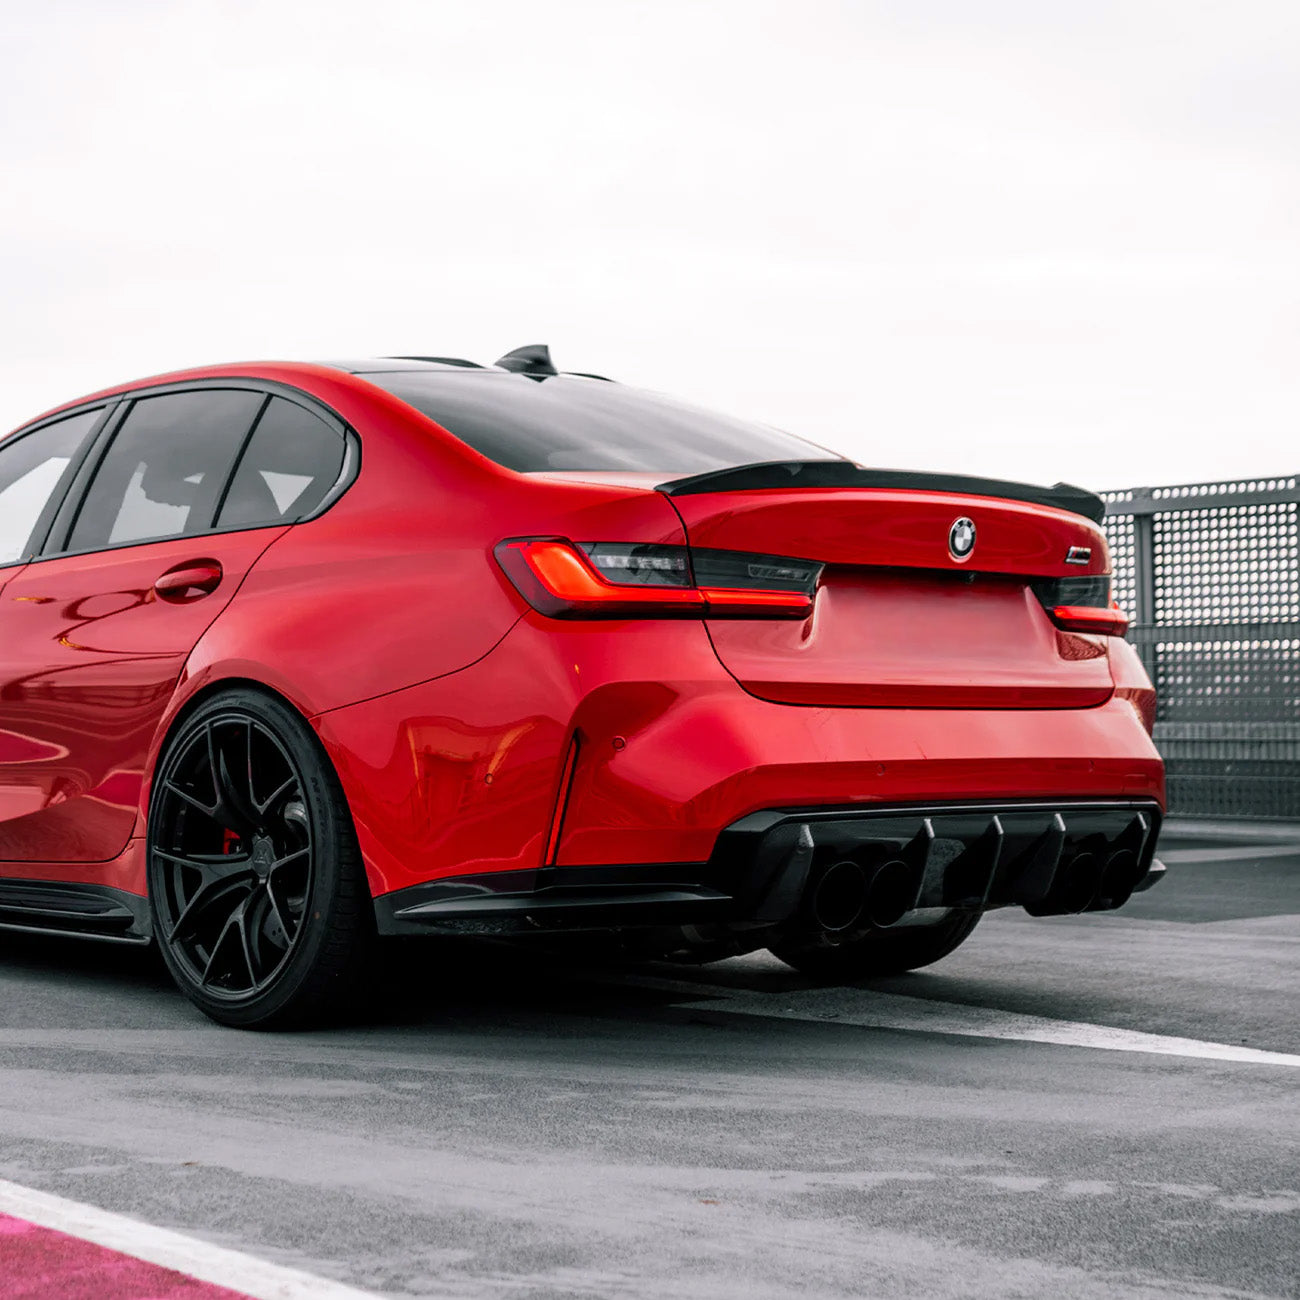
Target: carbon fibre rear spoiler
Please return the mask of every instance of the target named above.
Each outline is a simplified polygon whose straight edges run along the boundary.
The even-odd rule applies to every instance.
[[[824,460],[765,462],[722,469],[673,480],[658,485],[658,490],[671,497],[706,493],[788,488],[872,488],[972,494],[1033,503],[1066,510],[1100,523],[1105,515],[1105,504],[1098,495],[1076,486],[1060,482],[1050,487],[972,476],[865,468],[846,460]]]

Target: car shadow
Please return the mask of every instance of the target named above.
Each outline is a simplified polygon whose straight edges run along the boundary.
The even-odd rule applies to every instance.
[[[154,946],[114,943],[68,936],[15,931],[0,931],[0,973],[19,975],[47,975],[72,978],[84,975],[94,980],[96,987],[113,986],[125,991],[133,987],[147,987],[155,990],[174,986]]]
[[[637,1017],[707,1000],[716,989],[719,1012],[725,1011],[727,993],[790,994],[824,987],[788,968],[724,962],[707,966],[595,956],[558,947],[521,946],[475,938],[387,940],[378,945],[368,978],[354,1002],[331,1022],[341,1029],[493,1026],[507,1018],[519,1029],[533,1017],[548,1024],[558,1016]],[[191,1011],[170,977],[155,946],[109,944],[62,936],[0,931],[0,978],[66,987],[84,984],[87,998],[113,1000],[136,993],[175,998],[177,1012],[188,1018]],[[868,995],[874,991],[975,1002],[985,1001],[993,989],[927,972],[857,981],[842,987]]]
[[[692,996],[663,984],[692,977],[693,967],[678,971],[665,965],[595,960],[583,955],[470,938],[387,940],[378,944],[366,979],[347,1006],[316,1031],[459,1026],[467,1031],[501,1024],[508,1017],[518,1029],[534,1018],[540,1025],[560,1016],[633,1014],[668,1007]],[[115,1020],[112,1008],[138,997],[154,1004],[173,1002],[176,1019],[204,1025],[208,1023],[175,986],[155,946],[112,944],[59,935],[0,930],[0,982],[9,985],[8,998],[24,1000],[29,1015],[41,1016],[42,991],[72,993],[81,1009],[94,1005],[106,1024]]]
[[[601,1020],[600,1037],[644,1033],[648,1020],[668,1024],[687,1018],[715,1023],[736,1018],[727,1015],[729,994],[771,996],[774,1015],[782,1014],[781,996],[812,992],[826,987],[772,960],[724,962],[705,966],[602,957],[558,947],[513,946],[505,942],[466,938],[387,940],[379,945],[369,978],[351,1003],[325,1024],[306,1027],[310,1033],[372,1036],[398,1030],[410,1046],[411,1036],[460,1034],[469,1042],[505,1028],[525,1036],[552,1034],[563,1021],[569,1036],[582,1037],[584,1021]],[[28,1003],[24,1019],[41,1018],[39,987],[74,994],[77,1005],[109,1024],[138,999],[173,1023],[202,1026],[208,1023],[177,990],[155,948],[107,944],[55,936],[0,931],[0,978]],[[1087,998],[1027,986],[1025,981],[946,975],[938,969],[841,984],[833,1000],[841,1010],[858,995],[866,1006],[873,994],[894,994],[1057,1017],[1086,1018]],[[822,1029],[838,1028],[828,1018]]]

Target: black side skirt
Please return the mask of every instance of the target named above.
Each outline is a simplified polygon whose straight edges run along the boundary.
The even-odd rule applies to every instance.
[[[146,944],[151,936],[148,902],[145,898],[106,886],[0,878],[0,929],[60,935],[134,944]]]
[[[574,930],[681,923],[708,918],[723,920],[734,908],[734,900],[720,874],[705,862],[619,866],[553,867],[448,878],[395,891],[375,899],[376,922],[380,935],[424,934],[431,931],[485,933],[554,929]]]

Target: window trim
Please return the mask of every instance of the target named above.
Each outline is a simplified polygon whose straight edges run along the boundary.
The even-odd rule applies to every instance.
[[[29,538],[25,553],[14,560],[0,562],[0,570],[27,565],[41,556],[64,503],[77,488],[84,464],[98,442],[106,425],[111,423],[120,401],[116,397],[79,403],[21,427],[0,440],[0,452],[15,445],[25,439],[63,421],[97,411],[101,414],[83,437],[70,459],[69,463],[38,515]]]
[[[215,499],[209,523],[210,528],[216,528],[227,500],[252,441],[270,406],[273,396],[269,394],[262,399],[237,450],[226,478]]]
[[[101,421],[83,446],[80,462],[58,509],[45,532],[42,543],[24,563],[39,563],[49,560],[109,553],[134,547],[189,540],[276,527],[294,527],[321,517],[346,493],[361,472],[361,442],[355,430],[327,405],[303,390],[272,380],[216,376],[203,379],[143,386],[110,398],[111,419]],[[213,526],[249,442],[267,406],[266,400],[258,407],[229,470],[207,527],[198,531],[136,539],[99,547],[72,549],[66,548],[91,484],[116,435],[137,399],[180,393],[230,390],[248,391],[293,402],[321,420],[344,441],[344,455],[338,477],[314,510],[288,523],[271,521],[257,524],[222,528]],[[79,412],[71,409],[55,418]]]

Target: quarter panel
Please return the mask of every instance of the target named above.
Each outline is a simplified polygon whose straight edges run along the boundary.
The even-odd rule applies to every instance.
[[[575,729],[582,739],[579,768],[613,746],[613,738],[652,734],[679,700],[713,691],[742,694],[718,663],[701,623],[634,622],[558,625],[531,613],[483,660],[460,673],[322,715],[313,721],[348,794],[373,892],[380,893],[444,875],[537,868],[541,864],[567,747]],[[697,759],[689,748],[662,758],[658,776],[627,792],[628,804],[613,814],[627,827],[663,826],[673,790],[696,770]]]
[[[190,676],[218,677],[230,666],[262,663],[269,684],[277,683],[309,713],[323,712],[462,670],[490,652],[528,607],[494,561],[494,544],[509,536],[560,535],[579,539],[685,543],[680,520],[658,492],[584,483],[537,483],[523,476],[464,476],[438,457],[436,446],[400,436],[376,419],[362,434],[362,468],[356,483],[326,515],[293,527],[261,558],[233,603],[198,646],[187,670]]]

